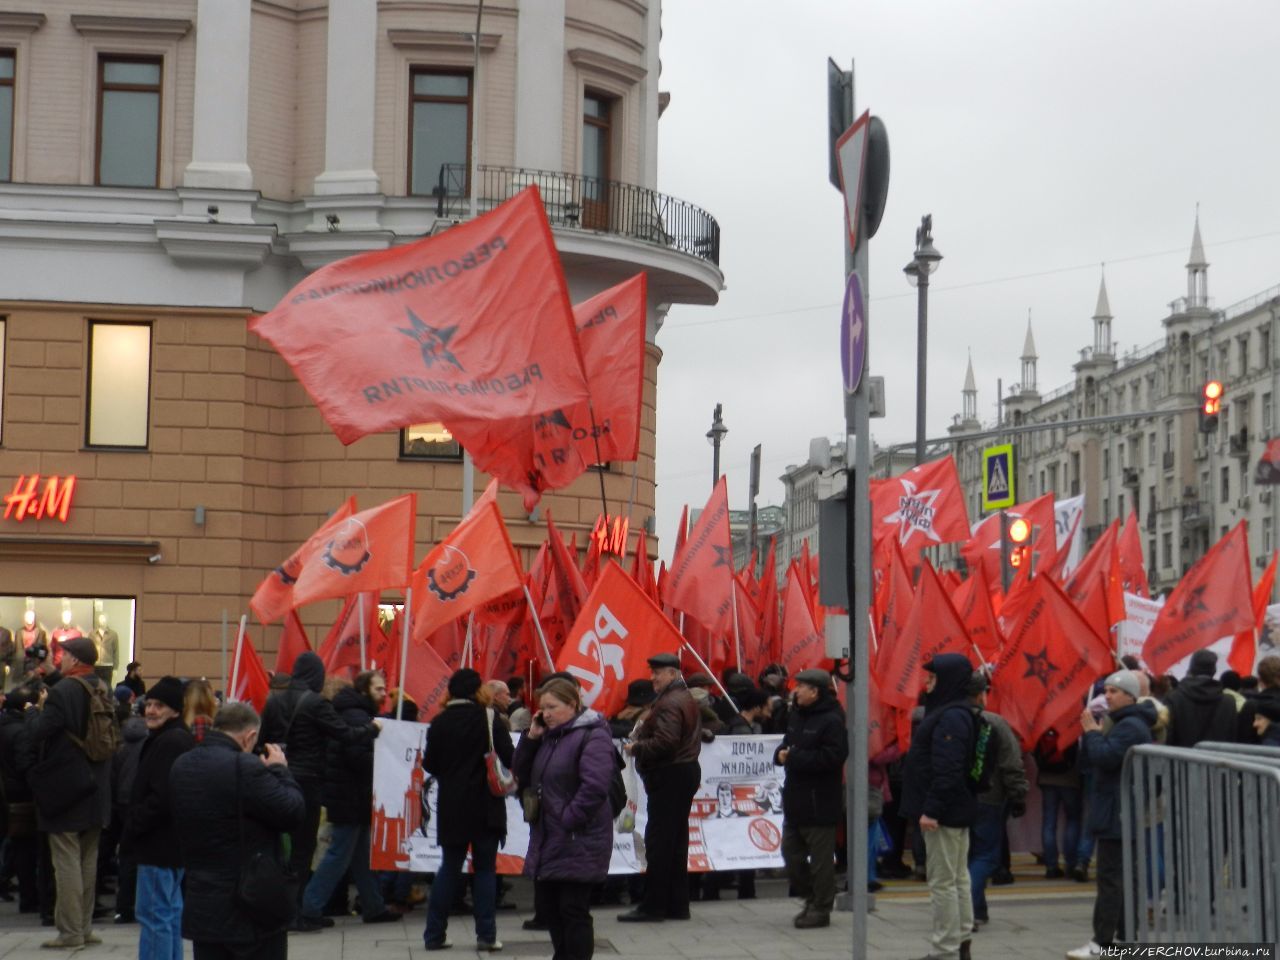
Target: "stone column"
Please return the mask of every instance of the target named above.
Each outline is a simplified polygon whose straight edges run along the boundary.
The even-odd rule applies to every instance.
[[[327,48],[325,167],[313,184],[316,195],[365,194],[379,193],[379,181],[373,167],[376,82],[377,0],[330,0]]]
[[[253,177],[247,159],[250,48],[251,0],[199,0],[197,14],[192,159],[184,171],[183,186],[197,188],[249,190],[253,188]]]

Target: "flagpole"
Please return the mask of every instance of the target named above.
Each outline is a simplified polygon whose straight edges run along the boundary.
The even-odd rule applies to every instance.
[[[410,585],[406,590],[403,614],[402,635],[399,671],[399,696],[396,713],[396,720],[402,720],[405,695],[405,682],[408,670],[407,657],[410,629],[412,589]]]
[[[467,667],[473,667],[474,661],[473,639],[474,609],[469,612],[464,643],[463,660],[463,665]]]
[[[244,614],[240,618],[236,643],[234,651],[234,656],[230,687],[223,693],[226,700],[239,699],[235,696],[243,645],[243,641],[245,636],[248,616]]]
[[[712,678],[713,682],[733,708],[736,714],[738,711],[738,707],[736,703],[729,694],[719,679],[715,677],[710,667],[706,664],[689,643],[686,639],[683,645],[690,653],[703,670]]]
[[[732,587],[731,594],[735,648],[735,654],[738,672],[742,672],[742,655],[739,626],[736,597],[736,593],[738,589],[738,584],[736,578],[731,573],[731,581]]]
[[[221,664],[222,670],[221,674],[222,684],[222,688],[225,698],[228,685],[228,613],[226,608],[223,607],[221,617]]]
[[[527,583],[523,587],[523,591],[532,617],[533,623],[539,639],[541,647],[551,670],[555,670],[554,660],[552,657],[531,596]]]
[[[596,470],[599,481],[602,506],[605,517],[608,518],[608,509],[603,475],[604,471],[598,436],[599,431],[596,423],[593,405],[588,399],[588,408],[592,426],[592,436],[596,457]]]
[[[367,643],[365,613],[365,594],[361,591],[358,595],[359,634],[360,650],[360,667],[361,673],[367,669]]]

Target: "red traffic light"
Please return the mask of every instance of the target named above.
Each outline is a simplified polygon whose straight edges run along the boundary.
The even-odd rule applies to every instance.
[[[1010,542],[1020,545],[1027,542],[1031,534],[1031,525],[1026,519],[1018,517],[1011,521],[1008,530],[1008,534]]]
[[[1222,383],[1218,381],[1208,381],[1203,388],[1203,413],[1210,416],[1218,414],[1224,390]]]

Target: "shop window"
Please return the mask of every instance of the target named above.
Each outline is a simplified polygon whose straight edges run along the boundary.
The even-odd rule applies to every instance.
[[[134,659],[136,600],[129,597],[119,598],[0,595],[0,625],[11,631],[15,644],[23,650],[18,667],[39,665],[42,646],[45,660],[57,665],[62,660],[59,646],[62,641],[81,636],[92,638],[97,648],[99,659],[94,671],[112,687],[124,679],[127,664]]]
[[[467,196],[469,190],[470,154],[472,111],[470,74],[427,71],[414,71],[411,75],[410,149],[409,164],[410,176],[409,193],[417,195]]]
[[[400,456],[405,459],[450,460],[460,460],[462,456],[461,446],[441,423],[426,423],[408,427],[400,431]]]
[[[99,64],[95,181],[98,185],[152,187],[158,186],[159,161],[162,60],[150,58],[101,57]]]
[[[86,445],[92,447],[146,448],[148,441],[151,364],[151,325],[93,321],[90,325],[86,431]]]
[[[4,385],[6,365],[7,321],[0,317],[0,441],[2,441],[3,421],[3,407]]]
[[[13,51],[0,49],[0,182],[12,180],[12,150],[14,115],[14,95],[15,55]]]

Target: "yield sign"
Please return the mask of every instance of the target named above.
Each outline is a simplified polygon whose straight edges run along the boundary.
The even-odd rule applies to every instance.
[[[863,180],[866,167],[866,157],[869,138],[868,131],[870,113],[866,110],[836,141],[837,166],[845,199],[847,225],[851,249],[857,249],[857,233],[861,208]]]
[[[849,273],[842,309],[841,326],[841,359],[844,385],[847,396],[853,394],[858,388],[865,364],[867,330],[864,299],[858,275],[856,271]]]

